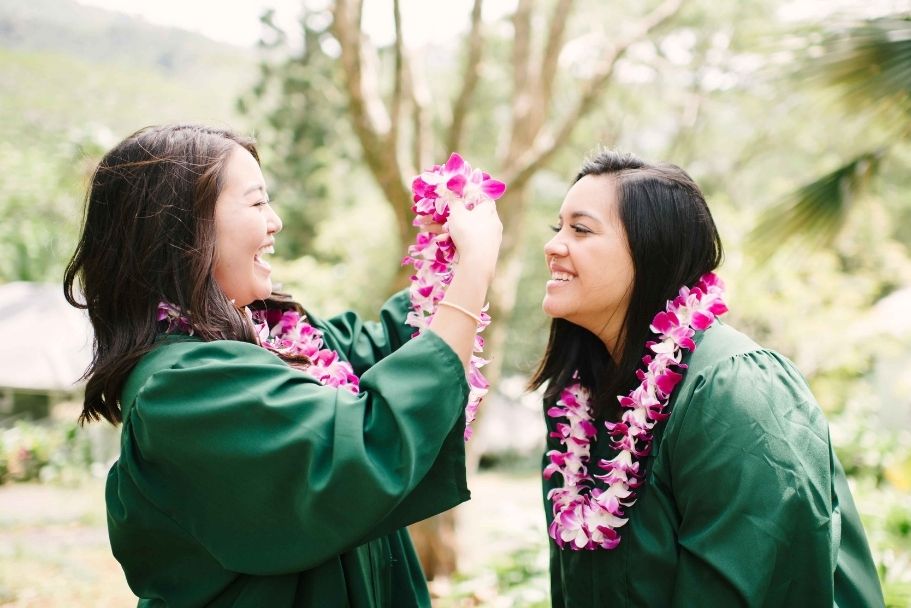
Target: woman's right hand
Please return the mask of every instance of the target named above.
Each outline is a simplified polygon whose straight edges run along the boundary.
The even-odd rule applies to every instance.
[[[447,225],[449,233],[459,254],[459,266],[468,267],[485,277],[488,283],[492,280],[502,239],[503,228],[494,203],[490,201],[481,203],[469,211],[461,201],[453,201],[450,205],[450,211]]]
[[[460,358],[464,366],[468,369],[474,347],[477,325],[475,319],[479,317],[486,298],[487,291],[493,278],[502,237],[502,225],[493,202],[483,202],[469,211],[460,200],[450,204],[450,212],[447,224],[448,230],[458,252],[459,260],[455,266],[451,283],[447,286],[444,300],[469,313],[468,315],[452,306],[439,306],[428,326],[445,341]]]

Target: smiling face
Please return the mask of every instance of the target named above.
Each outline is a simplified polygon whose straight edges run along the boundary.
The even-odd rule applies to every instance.
[[[256,160],[248,151],[236,144],[225,163],[222,176],[223,186],[215,204],[215,260],[213,275],[220,289],[238,306],[244,306],[256,300],[266,298],[272,293],[271,266],[262,259],[265,254],[274,252],[274,235],[282,229],[282,222],[269,203],[264,177]]]
[[[552,317],[564,319],[591,331],[604,342],[610,351],[614,351],[627,309],[634,278],[634,269],[626,234],[619,217],[616,177],[609,175],[586,175],[573,185],[567,194],[561,207],[555,236],[545,245],[544,252],[552,276],[547,283],[543,306],[545,313]]]

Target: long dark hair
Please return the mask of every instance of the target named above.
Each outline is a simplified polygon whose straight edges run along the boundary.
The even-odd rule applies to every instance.
[[[244,313],[235,307],[219,289],[212,276],[215,253],[214,209],[224,181],[223,170],[228,157],[236,145],[246,149],[260,162],[253,140],[224,130],[194,125],[169,125],[144,128],[126,138],[105,155],[94,172],[86,197],[85,214],[81,238],[64,274],[64,294],[70,305],[87,309],[94,331],[93,360],[84,375],[87,382],[80,423],[103,418],[114,424],[121,422],[120,394],[126,378],[139,359],[153,348],[159,329],[157,319],[157,302],[167,300],[192,316],[195,335],[204,340],[231,339],[257,343],[253,328]],[[76,280],[82,290],[77,298]]]
[[[617,190],[619,217],[625,231],[633,263],[634,277],[629,302],[618,341],[622,346],[619,353],[610,354],[600,339],[591,332],[564,319],[553,319],[546,352],[529,384],[532,390],[546,384],[545,402],[554,402],[577,370],[581,381],[591,392],[593,412],[599,417],[615,417],[619,409],[616,396],[632,389],[636,382],[635,372],[645,353],[644,343],[652,336],[649,326],[652,319],[674,297],[681,286],[694,284],[701,275],[718,267],[724,257],[721,240],[702,192],[687,173],[675,165],[649,163],[629,154],[606,150],[587,160],[572,183],[588,175],[613,175]]]

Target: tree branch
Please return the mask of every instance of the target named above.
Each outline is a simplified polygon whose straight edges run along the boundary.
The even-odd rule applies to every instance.
[[[341,60],[353,127],[362,148],[364,159],[394,211],[400,240],[404,243],[410,237],[412,230],[409,212],[410,193],[404,182],[393,143],[389,139],[389,124],[378,126],[371,117],[370,108],[382,109],[382,102],[377,91],[372,88],[369,94],[364,85],[364,77],[362,65],[360,20],[363,10],[363,0],[355,0],[354,20],[349,10],[350,0],[338,0],[334,3],[332,30],[341,48]]]
[[[573,7],[574,0],[559,0],[551,20],[541,64],[540,74],[538,80],[538,101],[543,125],[543,119],[548,115],[552,97],[553,86],[560,53],[563,47],[567,21]]]
[[[533,4],[533,0],[518,0],[518,4],[512,19],[514,31],[514,39],[512,60],[513,74],[513,96],[511,129],[509,146],[506,152],[506,158],[511,159],[522,153],[530,142],[526,129],[528,125],[527,119],[531,109],[532,101],[530,92],[532,88],[530,67],[531,59],[531,20]]]
[[[474,0],[471,16],[471,24],[468,36],[468,51],[464,68],[461,88],[453,106],[452,120],[446,144],[446,153],[457,151],[461,146],[465,123],[471,99],[479,81],[480,75],[480,66],[483,48],[482,23],[482,12],[483,0]]]
[[[390,122],[389,143],[397,150],[399,137],[404,81],[405,61],[400,4],[400,0],[393,0],[393,9],[395,29],[394,52],[394,83],[390,111]]]
[[[540,167],[544,164],[568,141],[580,119],[589,113],[611,77],[618,61],[627,51],[631,45],[643,39],[653,30],[666,22],[678,12],[685,0],[665,0],[637,24],[630,34],[617,43],[595,72],[583,85],[581,94],[574,108],[566,116],[555,133],[542,133],[535,140],[534,144],[525,154],[521,155],[505,175],[505,180],[512,188],[520,189]]]
[[[415,61],[410,61],[407,67],[406,75],[408,84],[408,89],[413,110],[412,114],[413,118],[412,161],[415,165],[412,174],[416,173],[430,166],[432,153],[432,135],[429,112],[431,97],[429,86],[425,83],[421,76],[421,66],[415,66]]]
[[[362,83],[362,70],[360,32],[349,12],[349,0],[339,0],[334,4],[332,30],[340,46],[342,65],[346,90],[353,120],[353,126],[366,151],[378,148],[380,137],[367,112]],[[361,13],[363,0],[359,0],[357,14]]]

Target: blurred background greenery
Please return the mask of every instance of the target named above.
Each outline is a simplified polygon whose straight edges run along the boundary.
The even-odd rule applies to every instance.
[[[357,1],[303,1],[296,21],[264,11],[255,47],[229,43],[66,0],[0,4],[0,293],[21,281],[58,284],[78,233],[86,179],[103,151],[140,126],[172,121],[216,123],[257,135],[272,196],[286,225],[277,248],[275,275],[306,306],[326,314],[352,307],[369,316],[404,279],[398,264],[410,235],[407,220],[409,177],[455,150],[511,186],[500,205],[507,233],[492,305],[495,390],[485,405],[472,451],[479,466],[472,485],[476,500],[460,511],[454,536],[433,536],[452,557],[438,561],[433,588],[440,606],[546,606],[546,544],[536,468],[543,441],[537,398],[521,389],[545,342],[547,323],[539,308],[547,273],[541,250],[571,177],[585,155],[603,145],[682,165],[705,190],[727,246],[724,276],[732,295],[729,322],[794,360],[809,380],[828,417],[838,453],[850,475],[890,606],[911,606],[911,144],[911,21],[908,1],[867,2],[659,0],[600,3],[560,0],[462,1],[428,21],[411,2],[368,0],[361,19]],[[77,392],[23,387],[10,380],[0,392],[0,604],[30,606],[123,605],[131,596],[105,545],[101,479],[116,451],[116,431],[74,426]],[[54,348],[52,319],[32,326],[26,340],[0,339],[4,365],[13,367],[23,343]],[[0,300],[7,320],[18,312]]]

